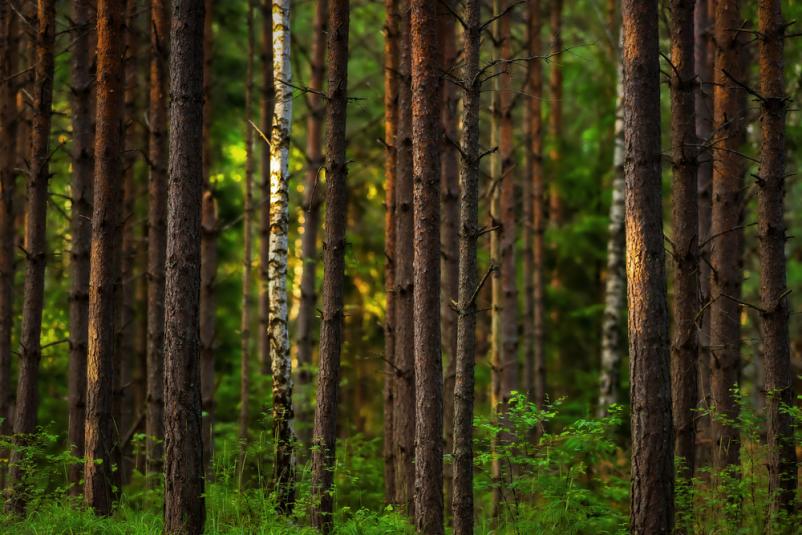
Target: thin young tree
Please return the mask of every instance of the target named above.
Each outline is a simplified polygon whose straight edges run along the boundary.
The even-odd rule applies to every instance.
[[[551,168],[549,186],[549,221],[552,226],[559,226],[563,219],[563,203],[560,189],[562,180],[560,176],[561,171],[563,116],[563,70],[562,61],[552,61],[549,82],[549,116],[548,133],[550,138],[549,163]],[[563,0],[551,0],[549,10],[552,54],[561,51],[563,47],[562,27],[563,23]],[[559,277],[556,270],[552,274],[552,283],[559,283]]]
[[[278,496],[278,509],[284,513],[290,513],[294,500],[293,434],[290,422],[293,418],[291,361],[289,350],[287,295],[287,264],[289,219],[288,202],[288,165],[292,115],[292,99],[290,55],[290,0],[273,0],[273,65],[275,94],[274,115],[271,137],[270,221],[268,287],[270,303],[270,316],[269,331],[273,380],[273,428],[275,447],[274,479]]]
[[[673,330],[671,348],[672,411],[674,426],[675,454],[682,461],[680,475],[685,478],[693,477],[695,462],[695,425],[698,396],[697,371],[698,345],[696,317],[700,309],[698,275],[696,271],[698,263],[697,142],[694,112],[695,73],[694,60],[694,0],[672,0],[670,29],[671,37],[671,128],[673,184],[672,195],[672,235],[674,270],[673,316]]]
[[[150,57],[149,106],[148,117],[149,127],[148,230],[147,340],[146,468],[147,472],[153,474],[160,473],[162,467],[164,428],[163,420],[164,406],[164,309],[167,200],[167,167],[168,163],[167,130],[167,98],[170,17],[166,0],[152,0],[150,4]]]
[[[81,459],[84,454],[84,432],[86,397],[86,363],[88,340],[88,311],[90,256],[94,163],[94,100],[93,59],[95,47],[95,22],[92,14],[93,2],[89,0],[74,0],[72,4],[73,22],[78,29],[73,50],[71,76],[73,145],[72,149],[71,214],[70,230],[71,234],[70,255],[71,284],[69,305],[70,331],[70,350],[68,370],[68,396],[69,404],[68,439],[73,455]],[[82,490],[79,485],[83,471],[79,464],[72,463],[68,471],[71,495],[78,495]]]
[[[744,211],[744,181],[745,163],[740,151],[745,140],[745,93],[740,84],[744,83],[743,34],[737,30],[742,24],[739,0],[720,0],[716,6],[714,31],[716,47],[714,82],[714,120],[712,202],[710,249],[711,276],[710,316],[711,380],[714,408],[724,418],[713,418],[713,425],[715,460],[717,468],[737,467],[739,460],[740,439],[738,429],[733,425],[739,413],[735,390],[739,382],[741,336],[740,307],[744,245],[743,225]]]
[[[38,0],[36,7],[35,53],[32,102],[33,122],[30,134],[30,166],[25,207],[26,221],[23,247],[26,263],[22,317],[18,379],[13,431],[18,445],[24,445],[35,430],[37,418],[38,398],[37,388],[41,350],[40,342],[44,293],[44,278],[47,259],[46,228],[46,211],[48,196],[50,149],[49,139],[51,123],[54,69],[55,9],[55,0]],[[24,512],[26,500],[19,448],[14,448],[11,455],[9,477],[10,492],[6,506],[9,511],[20,513]]]
[[[414,369],[416,399],[415,408],[415,525],[419,532],[434,535],[442,534],[444,527],[443,494],[443,385],[439,312],[440,292],[440,207],[439,203],[440,161],[440,122],[442,53],[438,25],[438,10],[425,0],[411,0],[410,28],[412,107],[414,245],[413,279],[414,283]]]
[[[120,247],[122,220],[121,215],[123,156],[124,68],[125,38],[124,34],[125,0],[99,0],[97,11],[97,93],[95,151],[95,169],[90,262],[85,443],[84,487],[85,501],[99,515],[110,515],[112,509],[114,477],[113,456],[117,441],[112,412],[113,390],[118,369],[115,363],[117,345],[116,332],[116,309],[119,295]]]
[[[335,460],[336,421],[340,362],[343,338],[344,316],[343,289],[344,285],[348,187],[347,180],[346,141],[347,81],[350,0],[329,0],[327,44],[328,85],[326,115],[326,208],[325,235],[320,358],[315,416],[314,420],[312,461],[313,521],[316,528],[324,533],[331,533],[333,517],[333,483]]]
[[[384,70],[385,154],[384,166],[385,178],[385,227],[384,231],[385,263],[385,291],[386,299],[384,333],[384,350],[383,429],[384,490],[386,504],[396,503],[395,453],[393,427],[395,396],[395,342],[396,320],[395,262],[396,232],[395,214],[396,194],[396,135],[398,111],[397,71],[398,67],[398,16],[396,0],[385,0]]]
[[[464,92],[462,116],[460,163],[459,281],[458,298],[456,370],[454,397],[454,444],[452,513],[455,535],[472,535],[474,525],[473,510],[473,441],[474,371],[476,355],[476,295],[478,291],[477,252],[479,194],[479,114],[481,103],[481,84],[479,74],[479,62],[481,29],[479,18],[481,5],[479,0],[466,0],[462,17],[465,22],[464,33],[464,63],[462,77]]]
[[[413,264],[412,149],[412,114],[410,30],[410,0],[398,0],[399,56],[397,76],[398,110],[396,140],[396,177],[395,220],[396,224],[395,281],[396,322],[394,360],[395,378],[395,404],[393,416],[395,455],[396,499],[410,517],[414,509],[414,452],[415,406],[413,303],[414,299]]]
[[[632,461],[630,531],[637,534],[671,533],[673,522],[673,463],[668,320],[661,203],[660,83],[657,0],[623,0],[622,7],[624,40],[622,49],[624,110],[627,268],[630,348]]]
[[[758,185],[759,250],[761,261],[760,283],[761,331],[763,346],[766,396],[769,484],[769,490],[773,514],[783,511],[792,515],[794,511],[797,482],[797,463],[792,416],[783,406],[793,406],[795,399],[789,347],[789,302],[786,281],[786,260],[785,255],[786,229],[784,218],[785,170],[785,124],[788,102],[785,94],[784,73],[784,40],[787,25],[783,17],[780,0],[763,0],[758,3],[760,88],[762,146]]]
[[[172,0],[169,64],[170,79],[169,134],[169,153],[165,295],[165,328],[164,361],[165,409],[164,413],[165,445],[164,532],[170,534],[199,534],[203,532],[205,517],[200,368],[199,329],[201,210],[203,183],[203,113],[204,3],[197,0]]]

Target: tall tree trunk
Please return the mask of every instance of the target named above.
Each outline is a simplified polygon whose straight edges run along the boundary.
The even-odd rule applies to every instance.
[[[21,347],[13,431],[19,445],[24,445],[35,430],[38,404],[37,384],[41,354],[40,338],[44,295],[44,277],[47,258],[46,239],[46,209],[48,197],[49,165],[50,156],[49,147],[54,70],[55,0],[38,0],[32,109],[33,113],[33,122],[30,134],[30,166],[25,209],[26,217],[24,247],[26,263],[21,332]],[[12,511],[20,513],[24,511],[26,500],[24,476],[20,467],[20,450],[16,447],[11,455],[9,476],[11,492],[6,505]]]
[[[695,422],[698,397],[697,370],[698,345],[696,317],[700,309],[698,277],[696,270],[698,263],[697,144],[694,113],[695,70],[694,65],[694,0],[671,0],[671,128],[673,183],[672,199],[674,282],[673,309],[673,331],[671,347],[671,373],[675,453],[682,461],[681,477],[693,478],[695,462]]]
[[[562,123],[563,77],[562,62],[558,60],[552,62],[549,83],[550,97],[549,120],[549,135],[551,139],[549,159],[551,167],[551,179],[549,185],[549,219],[551,224],[557,228],[561,223],[563,218],[563,208],[561,194],[561,183]],[[551,0],[550,6],[551,53],[560,53],[563,47],[562,30],[562,22],[563,0]],[[559,279],[556,269],[552,276],[553,283],[557,283]]]
[[[733,389],[739,384],[741,334],[739,301],[741,294],[744,242],[742,225],[744,216],[744,162],[739,152],[745,140],[745,92],[730,76],[742,84],[745,76],[742,33],[733,29],[741,27],[740,0],[722,0],[717,3],[715,18],[715,40],[716,46],[714,100],[714,131],[713,156],[716,163],[713,168],[712,213],[710,252],[711,268],[714,274],[711,278],[710,333],[712,388],[715,410],[733,423],[737,418],[739,409]],[[714,417],[713,426],[716,467],[738,466],[740,442],[738,429]]]
[[[767,427],[769,486],[773,513],[784,511],[789,514],[794,513],[797,482],[797,461],[794,443],[793,417],[781,406],[793,406],[796,397],[793,388],[793,376],[790,361],[788,323],[789,319],[789,303],[786,282],[786,261],[785,254],[786,228],[784,220],[785,168],[785,125],[787,105],[784,86],[784,42],[786,25],[779,0],[761,0],[758,6],[759,30],[761,36],[759,49],[762,144],[758,188],[759,246],[761,262],[760,284],[761,320],[766,391]]]
[[[211,157],[212,148],[211,135],[212,105],[211,80],[213,29],[213,0],[205,0],[204,30],[203,117],[203,191],[201,214],[201,254],[200,335],[201,372],[203,454],[204,469],[207,476],[211,475],[212,460],[214,449],[214,438],[213,431],[215,415],[215,384],[214,347],[216,336],[216,296],[215,289],[217,265],[217,248],[216,241],[218,232],[217,207],[214,189],[210,181]]]
[[[270,320],[269,331],[273,380],[273,423],[276,446],[274,470],[274,479],[278,495],[278,509],[286,514],[291,511],[294,500],[293,434],[291,424],[293,418],[291,361],[289,351],[287,296],[288,215],[288,165],[292,115],[292,101],[290,55],[290,0],[273,0],[273,61],[274,85],[276,98],[271,137],[270,219],[268,289],[270,301]]]
[[[398,88],[398,110],[396,144],[396,193],[395,216],[396,224],[395,277],[396,323],[394,356],[395,362],[395,395],[394,426],[396,493],[397,501],[411,517],[414,510],[414,451],[415,411],[413,289],[413,237],[412,174],[412,113],[410,31],[410,0],[398,0],[399,41]]]
[[[711,391],[710,342],[710,312],[707,306],[710,296],[710,272],[709,247],[702,244],[707,244],[710,236],[711,220],[711,202],[713,163],[712,154],[708,146],[711,140],[713,129],[713,67],[715,48],[713,38],[714,0],[697,0],[695,6],[694,21],[695,68],[699,80],[695,104],[696,126],[696,134],[700,144],[698,159],[697,189],[698,219],[698,240],[700,244],[698,270],[700,294],[700,302],[704,307],[699,318],[699,352],[698,356],[699,398],[701,408],[707,410],[712,407]],[[695,465],[700,466],[709,466],[712,460],[711,429],[712,422],[709,414],[699,414],[696,429],[696,442]]]
[[[630,343],[632,468],[630,530],[636,534],[671,534],[673,521],[673,465],[668,318],[661,204],[660,95],[657,0],[624,0],[622,6],[624,41],[623,47],[625,160],[627,269]]]
[[[481,30],[479,21],[480,11],[480,0],[466,0],[462,18],[465,22],[463,82],[465,91],[463,104],[460,163],[459,279],[458,296],[456,371],[454,398],[453,498],[452,503],[454,535],[472,535],[474,523],[473,514],[473,438],[474,372],[476,353],[476,294],[478,290],[477,262],[478,213],[479,205],[479,114],[481,103],[481,84],[479,78],[479,63]]]
[[[458,298],[458,235],[459,215],[458,148],[458,131],[457,118],[459,98],[456,89],[456,85],[452,83],[442,83],[442,107],[441,114],[443,133],[440,158],[441,162],[440,184],[441,194],[441,286],[442,290],[440,308],[443,352],[447,362],[444,377],[444,438],[445,450],[450,453],[453,449],[454,382],[455,376],[457,333],[456,329],[457,315],[454,305]],[[448,9],[441,9],[439,22],[443,49],[442,72],[451,73],[458,63],[457,52],[456,20],[451,11],[456,4],[454,0],[448,0]],[[450,502],[452,477],[451,462],[444,465],[445,473],[445,501]]]
[[[95,21],[91,14],[94,2],[90,0],[74,0],[72,6],[73,23],[79,28],[73,51],[71,79],[73,116],[72,120],[73,134],[71,198],[71,238],[70,253],[71,283],[69,307],[70,327],[70,349],[68,379],[69,418],[68,425],[68,439],[73,455],[81,459],[84,454],[84,433],[86,398],[86,363],[88,340],[88,304],[94,164],[94,102],[93,57],[95,49]],[[68,475],[71,495],[78,496],[82,490],[79,486],[83,471],[80,465],[74,463],[69,466]]]
[[[170,35],[170,71],[169,162],[165,296],[164,380],[165,390],[165,486],[164,529],[165,533],[198,534],[203,532],[205,518],[204,487],[199,340],[199,322],[201,211],[203,183],[203,143],[201,139],[203,120],[204,4],[197,0],[172,0],[172,21]]]
[[[323,306],[320,336],[321,345],[316,407],[314,420],[312,464],[313,518],[315,527],[325,533],[331,533],[333,520],[333,482],[335,463],[336,420],[340,362],[343,337],[344,312],[343,293],[344,284],[348,189],[347,181],[346,139],[347,81],[350,0],[331,0],[328,7],[327,55],[326,62],[329,68],[326,120],[326,208],[324,257]]]
[[[298,386],[302,393],[307,390],[311,381],[313,364],[312,357],[314,343],[315,317],[317,296],[316,287],[317,257],[317,239],[320,222],[320,206],[323,199],[321,188],[318,183],[320,170],[324,163],[321,151],[321,136],[326,106],[325,100],[320,97],[326,69],[327,0],[317,0],[315,10],[313,25],[313,38],[310,65],[311,74],[309,84],[311,91],[306,96],[308,112],[306,124],[306,177],[304,187],[304,220],[301,244],[302,274],[300,286],[300,302],[296,328],[297,332]],[[308,422],[312,414],[312,407],[305,403],[298,407],[298,422]],[[300,438],[302,444],[308,445],[309,436],[307,431]],[[308,393],[302,399],[310,399]]]
[[[114,387],[118,371],[116,363],[116,314],[119,292],[121,216],[123,156],[124,68],[125,39],[124,30],[126,0],[99,0],[97,12],[97,128],[95,142],[95,170],[90,263],[86,409],[84,490],[86,503],[101,515],[110,515],[112,507],[112,487],[115,482],[113,463],[118,441],[112,414]]]
[[[542,120],[543,64],[537,59],[529,63],[527,122],[529,139],[528,164],[529,179],[524,181],[524,265],[525,297],[523,340],[525,345],[524,352],[524,378],[526,389],[531,399],[542,407],[545,400],[546,378],[544,338],[545,331],[544,288],[544,274],[545,188],[543,164],[543,135]],[[536,57],[542,55],[542,28],[543,20],[541,0],[533,0],[529,5],[529,56]]]
[[[415,422],[415,523],[418,532],[434,535],[442,534],[444,526],[443,495],[443,388],[439,309],[440,297],[440,142],[441,67],[442,63],[438,24],[438,10],[425,0],[412,0],[410,23],[412,66],[411,73],[412,101],[413,166],[414,256],[413,272],[414,288],[414,359],[416,403]]]
[[[395,275],[396,267],[396,226],[395,217],[396,195],[396,171],[398,99],[397,79],[399,44],[397,0],[385,0],[384,74],[385,148],[385,228],[384,232],[385,254],[385,287],[386,303],[384,333],[384,351],[383,432],[384,486],[385,502],[389,504],[396,503],[395,451],[394,444],[393,421],[395,398],[395,369],[396,293]]]
[[[164,424],[163,420],[164,404],[164,364],[165,272],[167,201],[167,166],[168,162],[167,131],[167,96],[170,17],[166,0],[152,0],[150,8],[150,43],[149,156],[150,167],[148,197],[148,300],[146,436],[146,469],[148,473],[155,474],[161,472],[163,452]]]
[[[13,307],[16,239],[15,216],[16,174],[16,148],[19,117],[16,107],[16,83],[11,77],[17,70],[19,47],[17,16],[8,2],[0,5],[0,79],[0,419],[0,435],[9,435],[11,430],[13,395],[11,388],[12,337],[14,312]],[[0,489],[5,487],[6,467],[1,467],[0,472]],[[2,449],[0,455],[7,459],[8,450]],[[79,480],[70,478],[70,482]]]
[[[254,0],[248,0],[247,15],[247,61],[245,87],[245,114],[244,118],[246,159],[243,198],[243,245],[240,332],[240,409],[239,418],[240,464],[244,463],[244,458],[248,437],[250,375],[251,321],[252,295],[251,287],[252,259],[252,221],[253,199],[252,189],[254,168],[253,141],[253,129],[251,125],[253,86],[253,65],[255,49],[254,24]]]

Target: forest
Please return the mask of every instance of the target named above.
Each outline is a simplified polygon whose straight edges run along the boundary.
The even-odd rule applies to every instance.
[[[784,0],[0,0],[0,534],[624,534],[802,534],[798,459],[802,450],[802,247],[802,186],[797,173],[802,145],[802,2]]]

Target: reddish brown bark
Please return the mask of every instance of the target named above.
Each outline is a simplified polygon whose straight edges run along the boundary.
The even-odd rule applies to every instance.
[[[549,83],[550,94],[549,99],[549,131],[550,141],[549,160],[551,168],[551,179],[549,183],[549,219],[551,224],[557,226],[563,221],[563,210],[560,186],[562,134],[563,80],[562,62],[558,60],[552,62]],[[563,0],[551,0],[550,11],[551,53],[559,53],[563,50],[562,27],[562,20]],[[554,283],[558,282],[559,276],[555,273],[551,276]]]
[[[624,40],[622,52],[624,79],[623,89],[624,109],[626,204],[626,228],[631,387],[630,391],[632,456],[630,531],[637,534],[671,533],[673,522],[673,449],[669,357],[669,342],[661,203],[660,84],[657,0],[623,0],[622,7]]]
[[[202,534],[205,520],[203,449],[201,430],[202,415],[199,342],[199,323],[201,212],[203,181],[203,108],[204,4],[196,0],[173,0],[170,36],[170,66],[169,157],[165,297],[164,390],[165,396],[164,426],[165,430],[165,483],[164,532],[171,534]]]
[[[765,376],[766,400],[769,485],[772,513],[783,511],[788,514],[794,514],[797,482],[797,462],[795,446],[793,417],[783,407],[793,406],[796,398],[793,387],[793,375],[790,360],[788,322],[789,318],[789,303],[786,276],[785,243],[787,239],[784,218],[785,172],[785,123],[788,102],[785,95],[784,78],[784,42],[786,25],[779,0],[761,0],[758,4],[759,30],[760,34],[759,49],[762,148],[758,183],[758,222],[759,228],[761,327]]]
[[[322,321],[320,335],[321,344],[316,407],[314,420],[312,461],[313,521],[315,527],[325,533],[331,533],[333,517],[333,484],[335,461],[336,419],[340,361],[343,338],[344,311],[343,294],[345,267],[347,204],[346,118],[348,89],[347,82],[349,19],[349,0],[329,0],[328,12],[327,53],[326,61],[329,70],[326,115],[326,206]]]

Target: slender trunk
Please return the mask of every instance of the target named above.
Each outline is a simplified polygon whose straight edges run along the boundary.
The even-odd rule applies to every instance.
[[[771,496],[773,513],[784,511],[789,514],[794,513],[797,482],[797,462],[794,440],[793,418],[782,406],[793,406],[796,398],[793,386],[793,376],[790,361],[788,323],[789,319],[789,303],[786,282],[786,261],[785,254],[786,228],[784,220],[785,168],[785,125],[787,105],[784,87],[784,42],[786,25],[779,0],[761,0],[758,9],[760,40],[759,56],[760,74],[762,149],[758,185],[759,248],[761,261],[760,285],[761,323],[765,377],[767,420],[767,441],[769,448],[769,492]]]
[[[320,224],[320,208],[322,200],[322,189],[319,184],[319,174],[324,162],[321,152],[321,136],[325,112],[327,103],[320,97],[319,92],[323,90],[323,82],[326,69],[327,0],[318,0],[316,3],[313,27],[314,34],[310,62],[311,75],[308,86],[313,90],[306,95],[308,114],[306,124],[306,177],[304,187],[304,219],[301,245],[302,273],[300,287],[300,301],[296,328],[297,332],[298,388],[303,392],[309,389],[312,377],[313,365],[312,355],[314,344],[313,334],[315,327],[317,252],[317,237]],[[305,403],[298,407],[298,422],[307,422],[311,419],[313,409]],[[304,432],[300,438],[302,444],[308,444],[309,440],[308,432]],[[311,398],[307,394],[304,399]]]
[[[458,299],[456,371],[454,398],[454,455],[452,508],[454,535],[472,535],[474,526],[473,511],[473,438],[474,372],[476,353],[476,293],[478,289],[477,264],[477,253],[479,189],[479,114],[481,103],[481,87],[479,79],[480,29],[480,0],[466,0],[462,17],[465,22],[463,82],[465,90],[463,103],[460,166],[459,274]]]
[[[172,21],[170,33],[170,62],[169,161],[165,295],[164,367],[165,403],[165,483],[164,532],[171,534],[202,534],[205,521],[203,448],[201,432],[202,410],[200,376],[199,323],[201,214],[203,182],[203,113],[204,3],[197,0],[172,0]]]
[[[116,363],[116,309],[119,295],[120,269],[119,245],[123,221],[119,214],[122,198],[123,149],[124,69],[125,38],[124,34],[125,0],[99,0],[97,14],[97,128],[95,142],[95,170],[90,263],[86,409],[84,490],[86,503],[101,515],[111,515],[115,474],[113,464],[118,441],[112,414],[114,387],[118,371]]]
[[[695,462],[695,422],[698,397],[697,370],[698,346],[696,316],[700,309],[697,267],[698,263],[697,145],[694,112],[694,91],[696,82],[694,64],[694,0],[671,0],[671,130],[673,182],[672,199],[674,279],[673,312],[673,329],[671,351],[672,408],[675,446],[675,456],[682,460],[680,475],[687,479],[693,477]]]
[[[217,248],[216,241],[218,232],[217,209],[214,189],[210,181],[211,155],[212,144],[211,135],[212,106],[211,79],[213,28],[213,0],[205,0],[203,57],[204,57],[203,92],[204,97],[202,130],[203,156],[203,181],[204,187],[201,212],[201,254],[200,335],[201,373],[203,453],[204,470],[207,476],[211,475],[212,460],[214,449],[214,437],[213,433],[215,414],[215,382],[214,349],[216,334],[216,297],[215,288],[217,265]]]
[[[330,0],[328,9],[327,56],[326,60],[329,70],[326,115],[326,206],[322,321],[320,335],[320,360],[318,376],[317,402],[314,420],[312,466],[312,482],[314,510],[313,521],[315,527],[325,533],[331,533],[333,518],[333,482],[335,463],[336,418],[340,361],[343,337],[344,314],[343,310],[347,209],[346,114],[349,20],[349,0]]]
[[[252,222],[253,200],[252,188],[254,168],[253,141],[253,130],[251,123],[253,84],[253,66],[255,41],[254,32],[254,0],[248,0],[247,15],[247,60],[245,90],[245,116],[243,121],[245,130],[245,150],[246,156],[243,201],[243,242],[240,335],[240,409],[239,418],[240,464],[244,461],[245,450],[248,438],[250,372],[251,324],[252,293],[251,289],[252,257]]]
[[[525,344],[524,355],[524,381],[529,397],[542,407],[545,400],[546,378],[544,340],[544,271],[545,191],[543,160],[542,98],[543,94],[543,65],[539,59],[529,63],[527,123],[529,139],[528,163],[529,179],[524,181],[524,240],[525,244],[524,261],[525,298],[523,339]],[[542,39],[541,34],[543,22],[541,0],[533,0],[529,5],[529,53],[533,58],[542,55]]]
[[[673,463],[668,318],[661,204],[660,93],[657,0],[623,0],[622,7],[624,40],[623,47],[625,160],[627,269],[630,343],[632,468],[630,530],[636,534],[672,533],[673,518]]]
[[[549,133],[551,140],[549,159],[551,167],[551,178],[549,186],[549,217],[551,225],[558,227],[563,221],[563,209],[560,174],[561,170],[562,136],[563,79],[562,62],[558,60],[551,63],[551,70],[549,82],[550,97],[549,120]],[[563,0],[551,0],[550,7],[550,24],[552,53],[559,53],[563,50],[562,29],[562,20]],[[553,283],[559,283],[559,276],[556,269],[552,276]]]
[[[167,214],[167,166],[168,162],[167,131],[167,97],[169,38],[169,16],[167,0],[152,0],[150,10],[150,40],[149,157],[150,167],[148,195],[148,247],[147,392],[146,425],[146,469],[148,473],[155,474],[161,472],[163,452],[164,424],[163,420],[164,404],[164,347],[166,224]]]
[[[86,363],[88,339],[88,304],[94,164],[94,101],[93,58],[95,47],[95,22],[91,14],[93,1],[89,0],[74,0],[72,7],[73,23],[79,28],[74,47],[71,77],[73,114],[72,118],[73,134],[71,198],[72,213],[70,226],[71,236],[70,252],[71,284],[69,307],[70,327],[70,349],[68,379],[69,418],[68,429],[68,440],[73,455],[81,459],[84,454],[84,432],[86,397]],[[82,468],[77,462],[69,466],[68,476],[71,495],[78,496],[81,491]]]
[[[744,207],[744,181],[745,163],[739,152],[745,140],[745,92],[730,76],[742,84],[745,76],[742,33],[733,29],[741,27],[740,0],[719,0],[715,16],[715,41],[716,45],[714,103],[714,121],[715,141],[712,146],[714,159],[712,201],[712,215],[710,251],[711,269],[715,275],[711,277],[710,333],[712,389],[715,410],[731,422],[737,421],[739,410],[735,390],[739,384],[740,366],[740,306],[744,245],[743,229]],[[740,439],[738,429],[719,418],[714,418],[713,425],[716,466],[721,468],[739,465]]]
[[[11,77],[17,69],[19,46],[17,17],[7,2],[0,5],[0,79],[0,419],[0,434],[5,436],[11,434],[11,407],[13,403],[13,394],[11,390],[11,378],[14,284],[16,227],[15,222],[16,168],[16,138],[19,118],[16,107],[16,83]],[[0,472],[0,489],[5,487],[6,467],[1,467]],[[8,453],[6,449],[1,449],[0,456],[6,458]],[[77,482],[79,478],[70,478],[71,482]]]
[[[26,219],[24,245],[26,263],[21,332],[21,347],[13,431],[19,446],[25,445],[36,427],[38,402],[37,386],[41,351],[40,341],[44,292],[44,277],[47,258],[46,229],[46,211],[48,196],[49,166],[49,144],[54,71],[55,0],[37,0],[37,11],[32,112],[33,122],[30,132],[30,166],[25,209]],[[6,507],[12,511],[22,513],[26,503],[25,475],[19,465],[21,461],[19,448],[15,448],[11,455],[9,479],[11,491]]]
[[[384,491],[386,504],[396,503],[395,450],[393,440],[393,422],[395,399],[395,364],[396,300],[395,281],[396,261],[395,257],[396,237],[395,207],[396,203],[396,164],[397,142],[396,137],[398,110],[397,70],[398,66],[398,16],[396,0],[385,0],[384,77],[385,145],[385,228],[384,232],[385,246],[385,286],[386,304],[384,334],[384,354],[383,423]]]
[[[694,18],[695,69],[699,80],[695,103],[696,127],[696,134],[700,144],[698,159],[697,189],[699,258],[698,267],[700,302],[704,307],[698,320],[699,332],[698,376],[699,380],[698,394],[701,408],[708,411],[712,406],[711,392],[710,341],[710,314],[707,306],[710,296],[710,269],[709,248],[703,245],[708,243],[711,225],[711,201],[713,165],[712,154],[708,147],[713,131],[713,65],[715,48],[712,29],[714,5],[713,0],[696,0]],[[711,419],[709,414],[699,414],[696,429],[696,450],[695,457],[697,466],[710,466],[713,454],[711,444]]]
[[[443,495],[443,387],[439,309],[440,299],[440,132],[441,76],[442,56],[438,26],[438,10],[425,0],[412,0],[410,23],[412,66],[411,72],[412,100],[413,164],[414,258],[413,270],[414,290],[414,359],[416,403],[415,422],[415,523],[417,531],[431,535],[442,534],[444,526]]]
[[[289,216],[288,209],[288,167],[292,114],[292,98],[290,56],[290,0],[273,0],[273,59],[274,85],[276,98],[271,136],[270,222],[268,288],[270,303],[270,318],[269,331],[273,380],[273,425],[276,444],[274,471],[274,479],[278,495],[278,507],[280,512],[287,514],[291,511],[294,500],[293,434],[291,423],[293,417],[291,361],[289,351],[287,300],[287,265]]]
[[[398,0],[399,37],[398,94],[398,110],[396,144],[396,194],[395,217],[396,224],[395,275],[396,326],[395,337],[395,395],[394,426],[396,493],[397,501],[411,517],[414,510],[414,454],[415,408],[413,294],[413,217],[412,194],[412,111],[409,0]]]

